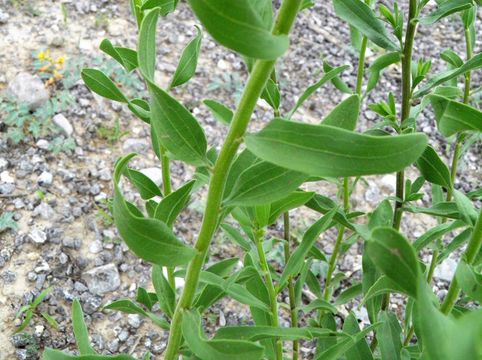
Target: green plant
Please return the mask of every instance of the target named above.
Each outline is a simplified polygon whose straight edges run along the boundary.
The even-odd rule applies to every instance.
[[[11,212],[3,212],[0,216],[0,233],[10,229],[14,231],[17,230],[18,226],[17,222],[16,222],[13,217],[15,215]]]
[[[16,330],[17,333],[21,332],[27,327],[34,316],[37,312],[37,308],[51,290],[51,288],[47,288],[42,291],[35,299],[33,299],[31,303],[22,307],[16,314],[16,318],[21,318],[23,315],[23,320],[20,326]],[[47,322],[52,328],[56,329],[58,328],[58,324],[56,320],[46,312],[41,312],[40,314]]]
[[[120,120],[117,118],[115,122],[114,126],[101,126],[98,130],[98,135],[102,138],[106,140],[112,145],[116,143],[121,139],[129,134],[129,132],[127,131],[123,131],[121,128]]]
[[[303,92],[289,113],[282,109],[276,61],[289,48],[288,36],[298,13],[311,7],[312,1],[284,0],[274,16],[272,1],[187,0],[202,25],[218,43],[244,56],[250,73],[235,111],[214,100],[204,101],[217,119],[230,127],[220,151],[209,147],[203,130],[193,115],[170,92],[171,88],[186,82],[194,75],[199,53],[198,34],[182,52],[175,77],[184,81],[172,81],[170,88],[163,90],[153,81],[156,64],[156,27],[159,17],[174,11],[177,1],[130,1],[138,24],[139,38],[137,50],[117,46],[104,39],[100,47],[129,73],[137,69],[147,84],[149,101],[124,93],[109,76],[96,69],[84,69],[81,76],[88,87],[97,94],[126,105],[140,119],[150,125],[152,145],[163,169],[163,191],[143,174],[127,166],[135,154],[126,155],[117,161],[114,172],[113,218],[121,237],[134,254],[152,264],[153,293],[139,287],[136,299],[120,299],[104,308],[138,314],[153,321],[159,328],[170,331],[165,360],[182,358],[210,360],[233,359],[284,359],[288,354],[286,343],[292,341],[291,358],[299,359],[299,341],[316,340],[316,359],[479,359],[482,354],[482,313],[477,304],[481,299],[481,269],[482,215],[472,201],[480,196],[480,188],[466,194],[454,188],[458,161],[469,137],[482,132],[482,112],[471,105],[471,72],[482,67],[482,54],[474,54],[476,2],[453,0],[442,2],[430,14],[421,13],[429,1],[408,0],[409,12],[403,15],[398,5],[380,8],[380,18],[370,0],[333,0],[336,14],[351,26],[353,43],[359,54],[356,85],[345,84],[339,75],[350,66],[331,67],[327,62],[323,64],[324,75]],[[466,62],[452,51],[441,54],[450,67],[442,73],[430,75],[431,59],[411,62],[417,26],[426,26],[452,14],[461,15],[467,40]],[[383,69],[394,63],[402,63],[401,110],[396,112],[396,96],[389,94],[388,101],[370,105],[383,119],[363,134],[355,131],[362,103],[376,86]],[[367,214],[350,208],[350,197],[362,176],[397,173],[396,196],[383,199],[373,212]],[[209,339],[202,328],[202,314],[225,296],[249,306],[254,324],[222,327]],[[191,194],[203,184],[208,184],[208,194],[198,237],[193,247],[178,239],[172,229]],[[292,120],[305,101],[328,82],[349,95],[316,125]],[[447,166],[421,132],[417,132],[417,117],[431,104],[439,132],[446,138],[456,137],[452,166]],[[433,270],[441,261],[467,243],[448,293],[441,305],[430,288]],[[357,283],[336,271],[338,258],[356,242],[363,243],[362,279]],[[411,242],[399,229],[404,213],[427,214],[436,217],[439,224]],[[230,258],[208,264],[211,242],[219,229],[243,254],[242,259]],[[322,215],[297,240],[289,214],[290,210],[304,206]],[[195,178],[176,189],[172,189],[169,167],[171,158],[196,167]],[[273,119],[258,133],[245,132],[260,97],[272,107]],[[366,309],[371,325],[361,329],[354,313],[343,314],[339,309],[357,297]],[[301,190],[303,183],[329,181],[339,187],[336,201],[322,194]],[[121,180],[130,181],[145,202],[145,212],[124,198]],[[330,257],[323,253],[317,245],[321,235],[333,228],[338,234]],[[406,301],[403,318],[390,309],[390,293],[399,293]],[[365,70],[367,44],[379,47],[381,55]],[[291,327],[280,327],[280,307],[288,307]],[[282,217],[284,229],[282,240],[269,230]],[[425,195],[424,183],[431,191],[431,207],[421,206],[419,200]],[[81,355],[93,354],[85,336],[78,344]],[[405,169],[413,164],[421,175],[412,180],[405,177]],[[432,248],[432,264],[424,264],[418,253]],[[316,298],[306,305],[302,295],[307,287]],[[62,358],[59,352],[46,349],[45,360]],[[273,264],[281,242],[284,264]],[[184,278],[184,289],[177,294],[174,278]],[[457,235],[447,244],[441,240],[454,230]],[[282,293],[289,297],[289,306],[278,301]],[[458,78],[465,79],[462,93],[458,87]],[[161,315],[153,311],[158,303]]]

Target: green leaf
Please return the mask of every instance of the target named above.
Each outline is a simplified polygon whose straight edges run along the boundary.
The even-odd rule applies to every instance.
[[[400,233],[392,228],[388,227],[378,227],[372,231],[372,235],[370,239],[367,243],[367,248],[368,254],[374,263],[386,276],[392,280],[409,295],[413,297],[417,297],[417,288],[420,277],[420,270],[414,249]]]
[[[143,200],[147,200],[153,197],[158,196],[163,196],[158,186],[147,176],[141,172],[130,168],[125,169],[124,174],[133,184],[138,190]]]
[[[184,311],[182,315],[182,328],[183,336],[188,346],[194,354],[202,360],[257,360],[263,357],[264,348],[256,343],[243,340],[222,340],[216,339],[212,340],[208,340],[202,330],[201,323],[201,318],[198,312],[192,311]]]
[[[362,294],[362,284],[360,283],[356,283],[358,284],[354,284],[350,287],[342,292],[336,299],[334,303],[335,306],[343,305],[347,303],[361,294]]]
[[[84,321],[84,316],[80,302],[75,298],[72,304],[72,322],[73,330],[75,337],[77,345],[81,355],[97,354],[96,353],[90,344],[88,331],[86,325]]]
[[[156,31],[160,8],[155,8],[145,12],[144,17],[140,26],[138,45],[138,61],[139,69],[143,77],[150,82],[154,82],[154,77],[156,57]]]
[[[355,344],[356,345],[347,351],[345,353],[346,360],[372,360],[373,356],[371,351],[365,338],[363,338]],[[345,319],[343,326],[343,331],[348,334],[354,335],[360,332],[358,322],[354,314],[351,312]]]
[[[300,310],[304,312],[304,313],[308,313],[314,310],[325,310],[329,311],[334,314],[335,314],[339,313],[335,306],[326,301],[322,299],[314,299],[310,304],[300,307]]]
[[[41,315],[47,322],[50,326],[56,330],[58,330],[59,326],[58,322],[55,319],[55,318],[50,315],[46,312],[42,312]]]
[[[384,69],[393,64],[398,63],[401,59],[400,52],[390,52],[392,53],[385,54],[379,57],[372,63],[368,69],[368,80],[367,84],[366,93],[367,94],[373,90],[376,86],[380,77],[380,75]]]
[[[397,293],[405,293],[404,289],[395,282],[386,276],[382,275],[373,284],[366,292],[363,299],[362,304],[366,303],[371,299],[376,296],[392,292]]]
[[[314,196],[314,192],[295,191],[286,197],[272,203],[270,209],[270,213],[268,223],[268,225],[275,223],[279,216],[285,212],[299,207],[306,203]]]
[[[309,340],[321,337],[332,337],[337,334],[328,329],[316,328],[292,328],[265,326],[229,326],[218,329],[214,339],[236,339],[253,341],[257,341],[269,338],[280,338],[284,340],[290,340],[305,339]]]
[[[136,98],[129,101],[128,105],[127,105],[129,109],[132,113],[140,119],[148,124],[150,124],[150,110],[149,105],[145,100]]]
[[[220,225],[220,226],[227,236],[233,240],[235,242],[244,250],[248,252],[251,250],[251,244],[246,240],[244,238],[239,231],[229,224],[224,223]]]
[[[440,3],[436,10],[429,14],[430,15],[425,16],[420,19],[420,23],[424,25],[431,25],[443,18],[455,13],[471,8],[473,5],[473,0],[447,0],[441,3]]]
[[[482,112],[468,105],[437,95],[430,95],[430,100],[436,117],[438,129],[443,135],[447,137],[459,132],[466,131],[475,131],[482,132]]]
[[[183,84],[190,80],[195,73],[196,69],[201,45],[202,37],[202,33],[199,27],[195,26],[197,33],[196,37],[192,40],[188,44],[183,51],[178,65],[170,85],[171,89],[175,87]]]
[[[257,11],[255,2],[248,0],[240,0],[233,2],[230,0],[189,0],[188,2],[197,17],[213,38],[221,44],[245,56],[258,59],[273,60],[279,57],[288,49],[289,43],[288,37],[284,35],[273,35],[262,17]]]
[[[455,274],[457,281],[461,288],[467,296],[476,301],[482,304],[482,274],[475,271],[474,267],[466,263],[466,262],[463,258],[459,263]]]
[[[281,199],[287,196],[298,188],[307,178],[306,174],[286,169],[270,163],[264,162],[259,162],[251,166],[241,173],[234,185],[229,197],[225,200],[228,205],[237,205],[250,206],[268,204]]]
[[[401,360],[401,356],[400,353],[402,348],[401,335],[402,330],[398,320],[395,314],[387,311],[382,311],[379,317],[380,323],[381,323],[376,334],[378,341],[382,358],[385,359]]]
[[[372,230],[377,227],[384,226],[390,226],[393,220],[393,209],[388,199],[386,199],[381,202],[370,216],[369,218],[368,227],[371,231]]]
[[[81,71],[81,75],[84,82],[88,88],[97,94],[103,97],[116,101],[126,103],[129,101],[124,94],[119,90],[112,80],[101,71],[99,70],[86,68]]]
[[[59,350],[52,349],[47,347],[44,351],[42,355],[42,360],[136,360],[136,359],[126,354],[114,355],[84,355],[78,356],[65,353]]]
[[[112,302],[104,307],[104,309],[121,311],[121,312],[129,314],[137,314],[146,317],[150,319],[158,326],[162,329],[169,329],[169,325],[164,319],[160,318],[152,313],[146,311],[139,306],[135,304],[135,303],[128,299],[121,299]]]
[[[323,119],[322,124],[325,125],[329,125],[340,128],[352,131],[355,130],[359,114],[360,104],[360,97],[357,95],[352,95],[343,101],[339,104]]]
[[[193,115],[180,103],[166,92],[150,82],[149,87],[151,95],[151,126],[153,127],[155,135],[159,144],[169,151],[176,158],[192,165],[199,166],[206,164],[207,141],[203,130]]]
[[[291,119],[293,115],[304,102],[323,85],[331,80],[335,79],[340,73],[349,68],[348,64],[330,70],[324,74],[324,75],[319,81],[312,85],[307,88],[299,98],[296,103],[287,116],[287,119]]]
[[[333,2],[336,14],[341,18],[359,31],[375,44],[385,49],[394,51],[399,50],[399,48],[388,33],[383,24],[377,17],[370,7],[360,0],[333,0]]]
[[[116,165],[114,176],[114,184],[115,186],[113,204],[113,215],[115,223],[121,236],[132,251],[141,258],[152,263],[164,266],[174,266],[187,263],[195,255],[196,251],[176,238],[171,229],[164,223],[156,219],[141,217],[138,210],[134,214],[132,211],[136,207],[129,206],[124,199],[119,186],[120,175],[123,173],[128,162],[136,154],[130,154],[125,157],[120,159]]]
[[[462,219],[469,225],[474,226],[476,222],[479,215],[472,202],[467,196],[458,190],[454,190],[453,194],[456,204],[457,208],[459,211]]]
[[[413,244],[414,250],[418,251],[422,250],[426,246],[440,238],[445,234],[455,229],[465,225],[463,221],[454,221],[440,224],[432,228],[418,238],[416,240]]]
[[[140,286],[137,290],[136,297],[136,301],[143,305],[150,311],[154,305],[157,301],[157,296],[152,296],[151,297],[152,293],[147,292],[147,290]]]
[[[320,234],[327,230],[330,226],[334,215],[336,211],[335,207],[311,226],[306,231],[300,244],[290,257],[281,276],[279,283],[284,284],[288,279],[288,277],[298,275],[303,265],[306,256],[318,238]]]
[[[422,134],[415,134],[381,137],[366,135],[324,125],[312,125],[283,120],[275,118],[267,127],[257,134],[251,134],[246,137],[246,144],[249,150],[262,159],[283,167],[315,176],[330,177],[342,177],[389,173],[400,170],[417,160],[424,150],[427,144],[426,136]]]
[[[187,183],[161,200],[156,208],[154,216],[157,219],[165,223],[171,228],[178,216],[185,207],[188,202],[190,198],[191,192],[196,181],[192,180]]]
[[[434,149],[429,144],[425,150],[416,163],[423,177],[428,181],[435,184],[448,188],[452,187],[451,181],[451,177],[450,172],[447,166],[440,158]]]
[[[108,39],[104,39],[100,45],[100,50],[109,55],[125,68],[126,71],[130,72],[138,67],[137,52],[134,50],[128,48],[118,47],[114,47]]]
[[[168,316],[172,317],[175,307],[175,291],[164,276],[162,272],[162,268],[158,266],[154,265],[152,268],[152,276],[151,274],[152,281],[157,297],[159,301],[160,307]]]
[[[263,92],[260,97],[266,101],[271,107],[272,109],[277,110],[279,109],[281,100],[281,95],[278,86],[272,79],[268,79],[267,83]]]
[[[333,200],[328,197],[319,194],[315,194],[306,204],[307,207],[322,214],[325,214],[334,208],[337,208],[338,206]],[[334,220],[346,227],[352,230],[356,230],[355,229],[352,223],[351,224],[342,210],[338,209],[334,216]]]
[[[229,125],[231,122],[234,114],[233,111],[226,106],[221,103],[214,100],[210,100],[208,99],[203,101],[203,102],[211,111],[216,119],[227,125]]]

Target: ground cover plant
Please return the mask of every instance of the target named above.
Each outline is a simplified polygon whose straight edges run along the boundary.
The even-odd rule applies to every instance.
[[[481,267],[482,217],[477,205],[482,193],[478,188],[466,193],[454,187],[459,159],[464,151],[479,138],[482,127],[482,113],[478,108],[477,87],[471,83],[471,73],[482,67],[482,54],[474,54],[475,26],[479,2],[471,0],[438,1],[435,10],[425,11],[427,0],[409,0],[406,13],[396,1],[391,7],[369,0],[333,0],[336,14],[351,27],[354,48],[359,54],[359,63],[333,67],[324,63],[324,74],[302,93],[289,113],[281,113],[280,77],[274,65],[290,46],[289,35],[299,11],[310,11],[312,1],[284,0],[278,8],[270,1],[188,0],[188,4],[200,22],[196,36],[186,45],[169,87],[163,90],[155,83],[157,26],[158,20],[176,10],[177,1],[130,1],[138,27],[138,46],[134,51],[104,39],[99,48],[115,60],[128,72],[136,71],[144,78],[149,97],[126,95],[109,76],[96,69],[83,69],[82,78],[91,91],[122,104],[150,127],[152,147],[162,165],[162,189],[142,173],[129,167],[129,161],[137,154],[127,154],[115,164],[112,215],[122,239],[136,256],[152,264],[153,292],[139,287],[136,299],[121,299],[105,305],[104,309],[142,315],[170,334],[164,359],[301,359],[300,342],[304,340],[316,345],[315,359],[479,359],[482,355]],[[188,82],[195,74],[204,30],[219,43],[243,57],[250,72],[235,111],[212,99],[203,101],[218,121],[230,127],[221,149],[209,147],[203,130],[193,114],[175,98],[171,90]],[[412,59],[418,26],[428,26],[449,15],[463,22],[466,55],[445,49],[439,56],[448,64],[445,72],[431,73],[431,59]],[[362,176],[396,173],[397,182],[394,196],[384,199],[372,213],[366,214],[350,208],[350,196]],[[376,87],[382,70],[401,62],[402,74],[400,94],[388,94],[386,101],[368,105],[382,120],[364,133],[356,131],[361,106]],[[252,324],[220,327],[211,337],[207,335],[202,322],[205,311],[226,296],[251,308]],[[203,186],[209,187],[201,225],[195,245],[187,244],[175,235],[176,219],[187,204],[192,193]],[[315,125],[298,118],[296,112],[313,93],[330,81],[347,97]],[[73,301],[73,327],[80,355],[72,355],[53,349],[45,349],[43,359],[132,359],[131,355],[103,356],[92,349],[79,301]],[[337,258],[356,242],[363,243],[362,281],[340,291],[343,274],[336,273]],[[433,112],[439,134],[453,142],[452,163],[446,165],[424,134],[417,130],[417,119],[423,111]],[[460,261],[445,298],[437,299],[430,286],[435,268],[454,251],[461,251]],[[207,265],[214,235],[221,231],[244,253],[242,258],[229,258]],[[400,232],[401,218],[407,213],[432,215],[439,224],[418,237]],[[289,212],[303,205],[320,213],[320,217],[297,239],[291,226]],[[272,120],[259,132],[247,133],[247,128],[260,97],[272,107]],[[196,168],[194,178],[176,189],[171,184],[170,161],[181,161]],[[360,297],[372,325],[360,329],[355,313],[341,314],[336,307]],[[337,201],[316,192],[303,190],[304,183],[331,182],[340,187]],[[317,247],[324,233],[333,228],[338,234],[330,257]],[[136,188],[145,203],[143,209],[125,199],[122,188],[126,181]],[[283,244],[284,265],[279,269],[267,260],[276,244]],[[357,84],[345,84],[340,76],[350,65],[358,68]],[[389,305],[394,293],[405,299],[403,312],[396,313]],[[284,238],[272,236],[269,228],[278,221],[283,221]],[[366,52],[369,45],[380,53],[376,60],[366,65]],[[404,175],[407,167],[416,167],[419,176],[411,181]],[[290,327],[280,326],[281,311],[289,312]],[[326,274],[316,273],[314,264],[326,263]],[[185,279],[181,293],[176,292],[176,277]],[[308,304],[303,294],[307,289],[316,296]],[[419,201],[428,194],[431,206],[421,206]],[[431,261],[425,264],[420,254],[430,251]],[[456,235],[448,244],[443,238],[454,231]],[[288,295],[288,304],[281,301],[283,293]]]

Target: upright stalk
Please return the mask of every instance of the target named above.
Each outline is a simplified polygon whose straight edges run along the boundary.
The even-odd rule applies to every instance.
[[[235,113],[227,136],[215,164],[213,173],[210,183],[205,211],[199,235],[195,247],[197,253],[188,266],[184,288],[175,310],[171,323],[171,327],[165,356],[165,360],[173,360],[177,358],[182,336],[181,328],[183,311],[190,308],[197,288],[200,272],[204,263],[210,244],[216,229],[228,171],[240,145],[257,102],[272,71],[276,61],[258,60],[255,64],[245,87],[239,104]],[[301,4],[302,0],[285,0],[282,4],[272,34],[288,34],[293,24]]]

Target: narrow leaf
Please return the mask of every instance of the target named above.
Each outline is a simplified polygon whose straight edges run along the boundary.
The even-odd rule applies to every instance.
[[[438,5],[437,9],[428,15],[421,18],[419,23],[426,25],[431,25],[443,18],[455,13],[471,8],[473,5],[473,0],[448,0],[443,2]]]
[[[84,316],[80,302],[75,298],[72,304],[72,322],[73,330],[75,337],[77,345],[81,355],[97,354],[96,353],[90,344],[88,332],[86,325],[84,321]]]
[[[184,185],[161,200],[156,208],[154,217],[159,220],[165,223],[171,228],[177,218],[188,202],[190,198],[191,192],[195,183],[194,179]]]
[[[440,158],[436,152],[431,146],[427,146],[427,147],[416,163],[423,177],[428,181],[435,184],[448,188],[452,187],[451,181],[451,177],[450,172],[447,166]]]
[[[226,106],[221,103],[214,100],[210,100],[208,99],[203,101],[203,102],[211,111],[216,119],[227,125],[231,123],[233,116],[233,111]]]
[[[183,84],[190,80],[194,74],[196,70],[201,44],[202,37],[202,33],[199,27],[196,26],[197,35],[185,48],[182,53],[180,60],[170,85],[171,89],[175,87]]]
[[[81,75],[84,82],[88,88],[97,94],[103,97],[116,101],[126,103],[129,101],[125,96],[117,87],[112,80],[101,71],[99,70],[86,68],[82,70]]]

